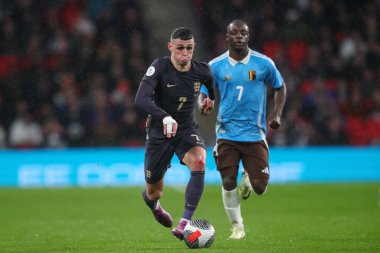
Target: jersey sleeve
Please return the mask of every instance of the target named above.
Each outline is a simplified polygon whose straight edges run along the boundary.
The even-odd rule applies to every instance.
[[[211,69],[209,65],[210,64],[204,63],[206,65],[207,69],[208,76],[204,83],[205,84],[201,86],[203,87],[204,85],[206,89],[207,88],[208,93],[208,97],[212,100],[215,100],[215,95],[214,78]]]
[[[160,78],[160,74],[162,70],[162,66],[159,64],[159,60],[157,58],[151,65],[148,69],[141,81],[135,98],[135,106],[156,118],[160,118],[162,119],[167,116],[171,116],[165,111],[159,107],[155,104],[152,98],[154,90],[158,83]]]
[[[268,81],[273,88],[277,89],[281,88],[282,85],[284,81],[283,78],[273,62],[272,61],[267,65],[269,66],[269,70]]]
[[[211,100],[215,100],[215,88],[214,77],[213,73],[209,64],[207,64],[206,63],[209,74],[208,80],[204,82],[202,86],[201,87],[200,93],[207,95]]]

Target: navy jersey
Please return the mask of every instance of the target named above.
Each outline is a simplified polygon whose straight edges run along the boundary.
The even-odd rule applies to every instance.
[[[149,114],[153,118],[150,123],[152,127],[158,127],[162,129],[163,125],[162,120],[165,116],[170,116],[176,120],[178,124],[178,131],[184,130],[188,126],[195,124],[194,110],[202,83],[206,86],[209,92],[210,99],[215,99],[213,77],[209,65],[206,63],[191,61],[191,69],[186,72],[181,72],[176,69],[172,63],[170,57],[163,57],[155,60],[148,69],[141,82],[135,100],[135,105]]]

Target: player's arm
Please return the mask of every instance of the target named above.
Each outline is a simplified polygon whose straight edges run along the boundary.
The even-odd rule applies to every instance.
[[[159,107],[153,102],[152,97],[155,88],[157,84],[157,80],[153,78],[146,78],[146,76],[145,76],[140,83],[138,90],[135,97],[135,103],[134,103],[137,108],[153,116],[153,117],[162,119],[167,116],[171,116],[165,111]]]
[[[170,138],[170,137],[175,136],[177,129],[177,123],[166,111],[159,107],[153,102],[152,97],[154,90],[157,85],[158,81],[158,74],[156,69],[155,62],[148,68],[148,70],[140,83],[135,99],[135,106],[141,110],[142,110],[149,114],[153,117],[161,119],[163,122],[163,127],[164,135]]]
[[[279,89],[275,89],[274,98],[274,110],[270,115],[268,118],[268,122],[269,126],[273,129],[276,129],[280,127],[281,123],[281,119],[282,113],[286,100],[286,85],[284,81]]]
[[[275,90],[274,97],[274,109],[272,113],[267,117],[267,121],[269,125],[270,128],[275,129],[279,128],[281,124],[281,118],[283,109],[285,104],[287,91],[285,82],[277,68],[272,60],[271,60],[269,61],[268,62],[268,71],[267,80],[272,86]]]
[[[214,107],[215,95],[214,78],[212,74],[211,70],[208,64],[207,65],[209,72],[209,77],[207,81],[205,81],[201,88],[200,94],[198,98],[198,103],[199,111],[200,109],[202,115],[206,115],[210,114]]]

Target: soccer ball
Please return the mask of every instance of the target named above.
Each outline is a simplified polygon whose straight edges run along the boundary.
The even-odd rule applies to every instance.
[[[202,219],[197,219],[192,221],[187,224],[184,230],[184,241],[188,247],[193,249],[196,248],[207,248],[211,246],[214,241],[215,235],[215,230],[213,226],[206,220]]]

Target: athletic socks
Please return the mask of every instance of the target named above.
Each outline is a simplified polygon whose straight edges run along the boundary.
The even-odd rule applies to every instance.
[[[142,193],[143,198],[145,202],[151,210],[154,210],[157,206],[158,200],[153,200],[153,201],[148,198],[146,194],[146,189],[144,189]]]
[[[238,189],[236,188],[231,191],[228,191],[223,188],[222,189],[222,197],[224,205],[225,210],[229,221],[231,225],[235,228],[236,227],[242,227],[243,225],[243,220],[241,215],[240,202],[240,198],[238,193]]]
[[[191,172],[191,176],[186,189],[185,196],[185,207],[184,211],[183,216],[184,219],[191,220],[194,213],[197,207],[203,192],[204,188],[204,180],[205,172],[203,171],[198,171],[196,172]]]
[[[203,171],[199,172],[191,172],[191,176],[186,189],[185,196],[185,207],[183,215],[183,219],[190,220],[191,220],[194,213],[197,207],[203,192],[204,188],[204,179],[205,173],[206,172]],[[153,201],[148,198],[146,194],[146,190],[144,189],[142,193],[143,199],[150,209],[154,210],[157,206],[158,200]]]

